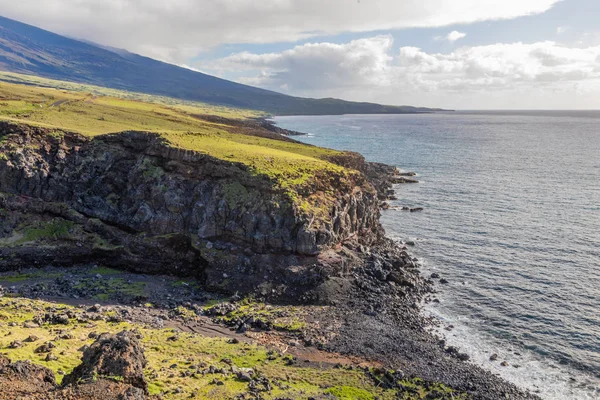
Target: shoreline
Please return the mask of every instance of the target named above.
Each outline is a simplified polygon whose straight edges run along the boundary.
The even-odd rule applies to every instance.
[[[45,178],[26,175],[21,171],[29,170],[31,161],[42,157],[47,164],[47,176],[52,176],[57,165],[64,171],[76,172],[73,179],[80,175],[79,164],[87,155],[90,169],[97,163],[96,150],[131,160],[151,156],[157,165],[172,166],[161,170],[140,161],[133,164],[145,168],[134,176],[153,189],[166,183],[205,181],[215,175],[191,175],[183,165],[196,166],[200,162],[219,167],[221,173],[238,166],[222,161],[207,160],[200,155],[155,144],[155,137],[141,132],[132,132],[89,140],[71,133],[57,138],[40,129],[17,136],[14,132],[30,129],[11,125],[5,129],[15,143],[24,144],[26,139],[43,145],[24,147],[29,156],[18,158],[19,152],[7,153],[15,160],[5,160],[1,167],[6,187],[14,194],[0,197],[11,223],[5,235],[9,240],[4,249],[9,256],[0,261],[3,270],[16,270],[26,264],[78,266],[82,260],[139,272],[164,273],[165,262],[172,266],[172,275],[193,276],[206,291],[237,294],[216,311],[236,331],[261,333],[269,325],[254,316],[239,320],[240,296],[253,294],[272,307],[291,305],[298,307],[307,319],[299,334],[303,342],[293,345],[309,352],[314,348],[375,363],[396,372],[382,384],[389,390],[406,390],[402,381],[419,378],[431,385],[444,384],[475,399],[536,399],[515,386],[467,362],[468,357],[458,349],[448,345],[426,331],[428,321],[421,311],[419,303],[431,293],[432,282],[421,275],[417,261],[407,248],[386,237],[379,218],[381,203],[393,195],[392,186],[413,179],[401,175],[396,168],[385,164],[369,163],[359,153],[331,154],[328,161],[363,173],[353,176],[353,192],[348,192],[345,186],[335,186],[340,199],[333,205],[338,221],[330,231],[353,233],[333,247],[314,252],[318,236],[298,236],[296,253],[276,242],[277,247],[239,249],[240,240],[234,243],[223,238],[193,242],[179,231],[177,235],[160,235],[150,238],[138,235],[136,230],[151,230],[153,226],[141,225],[138,219],[107,225],[99,219],[91,219],[94,213],[103,212],[102,219],[110,221],[111,203],[100,203],[94,198],[96,208],[70,209],[78,204],[52,203],[52,198],[39,199],[36,192]],[[10,237],[23,238],[18,229],[24,222],[37,224],[52,217],[52,235],[39,237],[44,244],[57,243],[53,249],[38,244],[14,249]],[[59,286],[40,286],[33,281],[25,290],[26,297],[44,297],[66,288],[65,295],[83,299],[96,293],[94,286],[81,293],[77,280],[59,279],[51,281]],[[194,304],[166,293],[172,299],[164,303],[164,308],[190,307],[204,314],[207,300],[200,297]],[[180,208],[164,209],[159,210],[170,220]],[[231,212],[237,209],[237,200],[248,201],[248,195],[232,198]],[[69,158],[51,146],[70,149],[74,154]],[[50,182],[55,189],[71,188],[55,180]],[[23,176],[32,181],[31,185],[17,184]],[[236,170],[231,174],[239,184],[241,173]],[[218,196],[209,195],[205,201],[218,201]],[[76,240],[68,234],[79,228]],[[141,257],[127,259],[141,250]],[[129,146],[130,140],[144,151]],[[111,243],[103,244],[108,232]],[[61,218],[66,221],[58,225],[55,218]],[[77,195],[86,198],[88,190]],[[118,192],[125,196],[129,193],[125,189]],[[242,260],[246,262],[244,269],[239,268]],[[99,294],[112,297],[111,291]],[[95,179],[84,184],[96,185]],[[274,133],[254,132],[266,136]],[[105,247],[98,252],[97,243]],[[148,260],[149,254],[157,259]]]
[[[433,333],[443,338],[451,345],[458,347],[470,355],[472,362],[478,366],[495,374],[523,389],[528,390],[544,399],[570,399],[593,400],[597,397],[593,392],[598,390],[593,381],[584,371],[568,368],[550,360],[526,348],[522,349],[516,345],[512,345],[478,329],[474,323],[467,318],[441,311],[438,304],[430,304],[425,306],[424,312],[428,315],[441,321],[441,325],[433,329]],[[491,356],[498,356],[494,361],[489,360]],[[446,330],[449,325],[453,327],[451,331]],[[507,362],[507,366],[502,366],[501,362]]]
[[[500,373],[504,372],[505,379],[512,382],[525,389],[536,390],[535,384],[542,388],[542,393],[548,393],[548,398],[559,399],[565,398],[590,399],[595,398],[593,393],[599,389],[594,384],[595,380],[590,373],[583,370],[564,368],[558,364],[553,366],[552,360],[540,356],[536,353],[532,353],[534,363],[540,363],[536,370],[536,375],[531,375],[531,381],[525,381],[517,376],[517,379],[508,379],[510,374],[515,375],[529,373],[528,365],[527,361],[515,356],[507,358],[508,366],[500,368],[500,364],[504,361],[502,353],[503,349],[497,345],[484,347],[481,358],[471,351],[467,351],[473,358],[478,360],[477,365],[481,366],[491,372],[496,373]],[[472,329],[469,335],[461,338],[460,340],[449,340],[450,344],[469,350],[471,343],[481,340],[479,336],[471,335],[477,331]],[[319,131],[325,139],[315,141],[307,139],[309,143],[314,144],[319,143],[326,146],[333,141],[327,139],[326,131],[324,132]],[[399,202],[390,202],[390,210],[400,210],[402,204]],[[453,325],[459,326],[455,321],[462,319],[455,314],[456,318],[449,322],[445,322],[444,326]],[[495,363],[491,363],[488,358],[497,352],[500,356]],[[401,223],[407,220],[400,217],[392,217],[393,223]],[[451,285],[440,285],[439,288],[443,288],[442,291],[452,290],[451,286],[456,282],[452,282]],[[410,232],[404,232],[398,236],[406,240],[410,237]],[[290,126],[313,126],[310,124],[300,123],[300,125],[293,123]],[[413,206],[418,205],[418,198],[412,196]],[[434,269],[424,275],[429,276],[431,272],[443,272],[438,269]],[[520,350],[516,347],[518,353],[526,354],[528,350]],[[336,140],[337,149],[345,147]],[[554,377],[561,380],[562,384],[553,381]],[[442,328],[441,333],[447,333],[450,338],[451,334]],[[470,326],[476,329],[477,322],[473,322]],[[386,229],[390,226],[385,224],[386,220],[382,220]],[[563,374],[558,374],[556,370],[563,370]],[[412,166],[415,169],[415,162],[413,159]],[[447,278],[452,281],[452,278],[442,276],[442,278]],[[434,308],[437,304],[429,304]],[[548,375],[543,375],[545,369]],[[513,363],[514,365],[521,368],[514,368]],[[319,124],[317,120],[314,124]],[[361,135],[360,140],[364,140]],[[425,274],[426,269],[422,270]],[[546,380],[543,376],[547,376]],[[547,386],[551,387],[549,390]]]
[[[380,180],[376,185],[379,195],[381,210],[394,210],[394,206],[390,206],[388,202],[397,199],[396,195],[402,184],[419,183],[419,181],[413,178],[418,174],[411,172],[401,172],[400,168],[380,163],[365,160],[367,165],[371,166],[377,173],[372,173],[371,182]],[[426,279],[426,284],[429,285],[426,290],[427,294],[422,297],[419,305],[423,308],[418,311],[419,317],[423,318],[423,330],[430,330],[433,335],[433,340],[437,340],[437,345],[441,344],[441,348],[447,353],[451,354],[462,361],[467,361],[471,357],[466,354],[461,353],[459,348],[445,345],[445,337],[438,332],[435,332],[435,328],[443,324],[442,320],[436,317],[432,321],[431,314],[424,309],[427,305],[433,303],[433,299],[429,296],[438,292],[433,288],[433,279],[424,277],[423,272],[420,268],[420,275]],[[408,211],[413,212],[422,210],[422,208],[397,207],[396,210]],[[492,372],[492,371],[474,363],[469,363],[475,368],[481,368],[485,372]],[[525,398],[538,398],[532,391],[530,394],[524,394]],[[401,242],[401,246],[404,252],[409,250],[405,242]],[[291,131],[295,135],[310,135],[310,133]],[[441,280],[437,278],[436,287],[442,285],[444,281],[443,276]],[[503,378],[502,379],[510,385],[515,384]],[[267,120],[268,123],[276,124],[276,121],[271,120]],[[289,131],[280,127],[284,132]],[[416,260],[415,256],[411,256],[412,259]],[[390,238],[386,233],[386,239]],[[528,388],[523,387],[527,392]]]

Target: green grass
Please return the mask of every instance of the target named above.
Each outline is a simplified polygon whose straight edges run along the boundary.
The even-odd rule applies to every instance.
[[[165,101],[150,102],[114,96],[114,91],[107,89],[101,92],[112,96],[101,96],[86,91],[89,86],[52,81],[52,85],[70,90],[59,90],[54,88],[19,85],[0,81],[0,120],[76,132],[92,137],[104,134],[131,130],[153,132],[160,134],[169,146],[207,154],[215,158],[246,165],[252,174],[268,179],[274,187],[287,195],[302,212],[310,212],[327,206],[333,199],[332,184],[356,181],[358,173],[327,161],[344,153],[290,141],[271,139],[249,134],[237,127],[219,123],[213,123],[197,118],[197,114],[216,111],[202,106],[191,104],[169,104]],[[242,110],[227,109],[227,116],[243,118],[249,115]],[[29,77],[29,83],[48,86],[49,82],[40,78]],[[244,191],[238,186],[232,194],[237,196]],[[3,78],[15,80],[14,74],[5,74]],[[161,171],[149,171],[149,175]]]
[[[76,289],[81,289],[94,290],[98,293],[93,296],[97,301],[107,301],[111,299],[114,299],[118,296],[132,297],[132,298],[145,296],[146,283],[142,282],[128,282],[121,278],[114,278],[98,280],[92,278],[82,280],[80,284],[73,287]],[[93,270],[89,271],[93,273],[100,273]]]
[[[103,276],[108,275],[121,275],[125,272],[111,268],[98,266],[95,267],[90,269],[89,272],[93,274],[99,274]]]
[[[163,105],[179,109],[186,112],[220,116],[228,118],[244,118],[264,116],[265,112],[221,106],[218,106],[199,102],[189,101],[167,97],[115,89],[92,85],[50,79],[29,75],[0,71],[0,81],[9,83],[33,85],[34,86],[57,89],[63,91],[88,93],[97,96],[107,96],[126,100],[130,100]]]
[[[44,270],[40,270],[24,274],[16,272],[6,273],[0,275],[0,282],[15,283],[26,281],[34,279],[53,279],[62,276],[62,274],[58,272],[48,272]]]
[[[23,233],[22,242],[31,242],[46,239],[54,239],[52,240],[63,239],[69,237],[70,231],[74,225],[72,222],[60,219],[61,220],[54,220],[41,224],[41,226],[33,228],[33,227],[26,228]]]
[[[210,338],[194,333],[175,332],[170,329],[153,329],[127,322],[115,323],[100,321],[78,323],[74,318],[65,326],[44,325],[34,328],[24,328],[23,323],[53,307],[58,312],[74,311],[79,312],[84,310],[64,305],[16,297],[12,298],[0,298],[0,351],[14,361],[28,360],[52,369],[55,373],[60,370],[68,373],[80,363],[82,346],[91,344],[93,340],[88,337],[89,333],[117,332],[136,328],[143,338],[142,343],[148,363],[145,373],[152,394],[165,394],[165,398],[176,400],[190,398],[232,399],[247,391],[248,384],[240,381],[232,374],[203,374],[195,371],[212,365],[218,368],[230,369],[227,359],[237,368],[253,368],[256,373],[267,378],[273,384],[272,392],[262,392],[261,396],[266,400],[280,398],[303,399],[328,395],[338,399],[398,399],[411,400],[442,397],[427,397],[428,393],[443,394],[453,394],[455,399],[466,399],[442,385],[434,385],[433,390],[418,379],[403,382],[410,391],[386,390],[361,369],[306,366],[302,363],[289,365],[287,356],[272,351],[262,346],[246,343],[231,343],[225,338]],[[48,341],[54,341],[57,347],[51,352],[59,357],[57,361],[44,362],[45,354],[35,354],[34,349]],[[8,348],[13,340],[23,341],[31,335],[36,335],[40,339],[33,343],[23,342],[23,347],[15,349]],[[58,329],[64,329],[73,335],[73,339],[55,340]],[[211,384],[215,378],[223,382],[222,386]],[[174,393],[175,388],[183,388],[182,393]],[[104,314],[108,316],[116,312],[108,310]],[[18,326],[8,326],[13,321]],[[58,382],[63,376],[57,375]],[[197,318],[191,314],[187,318]]]
[[[241,319],[245,320],[253,317],[257,319],[261,319],[265,322],[271,323],[274,329],[282,331],[295,332],[299,332],[307,326],[304,318],[306,314],[301,307],[287,306],[277,306],[266,304],[262,302],[258,302],[251,298],[246,298],[238,303],[239,307],[235,310],[224,316],[216,317],[217,320],[226,323]],[[218,304],[212,301],[211,306]],[[205,309],[211,308],[207,306]]]
[[[374,398],[373,394],[363,389],[353,387],[343,386],[335,387],[326,390],[325,392],[334,395],[337,399],[344,400],[373,400]]]

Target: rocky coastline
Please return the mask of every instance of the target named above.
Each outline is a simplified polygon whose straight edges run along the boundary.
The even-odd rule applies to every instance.
[[[297,306],[304,317],[302,328],[277,333],[277,342],[292,343],[298,355],[329,353],[362,360],[387,372],[375,375],[372,369],[365,370],[384,388],[406,390],[397,382],[418,377],[426,382],[443,384],[473,399],[533,399],[537,397],[468,362],[469,357],[430,334],[426,327],[433,322],[420,313],[421,304],[435,295],[434,281],[420,275],[419,262],[405,245],[388,239],[379,221],[380,211],[394,195],[394,185],[417,182],[412,174],[401,174],[395,167],[368,162],[356,152],[330,158],[329,162],[357,172],[348,182],[328,176],[310,188],[316,192],[330,192],[322,207],[303,209],[263,177],[254,176],[244,165],[216,159],[205,154],[171,148],[158,135],[145,132],[127,132],[90,138],[73,133],[1,122],[0,127],[0,272],[7,274],[31,267],[84,268],[97,265],[149,276],[167,274],[191,280],[201,287],[194,294],[166,290],[149,296],[117,296],[111,301],[128,310],[128,320],[142,318],[139,304],[149,300],[161,310],[188,309],[196,315],[230,327],[233,341],[248,337],[247,332],[273,332],[274,323],[263,315],[240,315],[240,299],[251,297],[272,306]],[[98,360],[110,359],[112,345],[95,344],[83,353],[84,362],[59,388],[46,371],[22,367],[0,357],[0,381],[36,375],[47,392],[63,396],[65,390],[87,390],[81,379],[98,371]],[[94,279],[69,281],[62,268],[59,277],[49,279],[30,277],[0,291],[31,298],[83,300],[88,296],[96,295]],[[115,391],[132,400],[148,396],[139,371],[144,367],[132,362],[133,369],[98,373],[103,376],[114,375],[122,376]],[[239,125],[261,136],[293,134],[263,120]],[[204,308],[209,292],[231,297],[216,308]],[[108,343],[124,340],[135,345],[137,339],[127,334],[98,338]],[[440,394],[429,398],[454,398]],[[144,359],[135,348],[136,359]],[[215,117],[201,116],[215,123]],[[248,382],[260,382],[249,375]]]

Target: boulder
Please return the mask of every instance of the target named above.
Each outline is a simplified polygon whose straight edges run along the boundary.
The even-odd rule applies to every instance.
[[[81,364],[74,369],[72,373],[66,376],[63,381],[64,385],[72,385],[84,382],[92,382],[98,377],[121,377],[124,383],[140,389],[147,393],[148,385],[145,379],[143,370],[146,364],[146,359],[140,342],[133,332],[125,331],[115,335],[106,333],[99,336],[97,340],[88,348],[84,352]]]
[[[395,272],[397,271],[390,273],[387,278],[388,280],[393,282],[401,286],[403,286],[413,288],[416,286],[417,282],[416,282],[414,277],[408,274],[406,274],[400,271]]]
[[[54,373],[49,369],[32,363],[28,361],[20,361],[12,363],[6,358],[0,355],[0,379],[5,378],[15,382],[20,381],[28,385],[35,386],[42,388],[51,388],[56,387],[56,383]]]

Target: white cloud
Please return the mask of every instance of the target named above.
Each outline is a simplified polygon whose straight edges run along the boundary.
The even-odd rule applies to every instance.
[[[465,33],[454,30],[454,31],[451,32],[444,36],[436,36],[434,39],[438,41],[448,41],[453,43],[454,42],[463,38],[467,36],[467,34]]]
[[[286,84],[291,93],[312,96],[334,96],[391,103],[413,103],[420,98],[425,104],[436,105],[432,100],[443,98],[456,100],[465,97],[477,98],[472,106],[481,107],[492,98],[507,99],[504,108],[519,106],[520,95],[515,98],[515,93],[524,93],[529,100],[535,94],[538,108],[559,100],[564,102],[564,107],[570,108],[583,99],[580,95],[595,93],[595,104],[581,104],[587,108],[600,105],[600,69],[597,64],[600,59],[600,46],[583,48],[566,47],[550,41],[529,44],[515,43],[460,48],[448,54],[426,52],[414,47],[403,47],[396,51],[390,36],[379,36],[352,41],[345,44],[317,43],[298,46],[281,53],[259,54],[244,53],[234,54],[219,61],[212,67],[239,71],[246,70],[245,82],[278,89]]]
[[[459,32],[455,30],[455,31],[450,32],[446,37],[447,40],[451,42],[454,42],[465,37],[466,37],[466,33]]]
[[[569,29],[568,27],[564,26],[560,26],[556,28],[556,33],[560,35],[568,31]]]
[[[516,43],[461,48],[449,54],[428,54],[416,48],[406,47],[401,48],[398,60],[398,71],[410,84],[423,86],[430,90],[448,89],[453,90],[465,90],[503,88],[522,86],[529,87],[551,85],[557,88],[566,82],[577,82],[600,79],[600,75],[596,70],[596,60],[600,53],[600,47],[580,48],[573,48],[562,46],[554,42],[547,41],[530,44]]]
[[[437,27],[491,20],[508,19],[545,12],[560,0],[430,0],[328,0],[324,2],[320,0],[173,0],[167,1],[129,0],[20,0],[16,1],[3,1],[0,5],[0,14],[65,34],[129,50],[180,64],[184,63],[204,49],[224,43],[262,43],[294,41],[320,34],[333,34],[343,32],[364,32],[414,27]]]
[[[372,38],[360,39],[344,44],[320,43],[300,45],[280,53],[258,54],[253,54],[246,52],[235,54],[218,61],[213,65],[213,69],[237,71],[243,70],[262,71],[257,75],[243,79],[244,83],[280,88],[283,84],[290,90],[300,90],[304,91],[317,90],[321,88],[335,89],[371,86],[379,87],[389,84],[389,69],[393,61],[392,50],[393,40],[392,36],[377,36]]]

